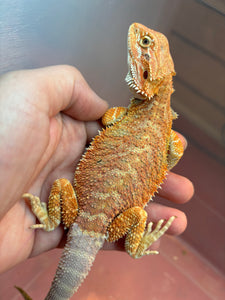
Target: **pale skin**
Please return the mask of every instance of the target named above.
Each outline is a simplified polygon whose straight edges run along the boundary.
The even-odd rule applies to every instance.
[[[65,234],[62,226],[51,232],[46,232],[42,230],[32,230],[28,227],[37,222],[28,205],[21,197],[23,193],[28,192],[40,197],[42,201],[47,201],[48,194],[54,179],[65,177],[72,182],[75,169],[86,144],[97,132],[101,128],[97,120],[104,114],[108,106],[88,85],[78,70],[69,66],[55,66],[33,70],[25,70],[13,72],[3,75],[0,79],[0,191],[1,198],[0,215],[0,272],[4,272],[23,260],[64,244],[65,240]],[[181,204],[187,202],[193,196],[193,185],[187,178],[170,172],[159,193],[160,196],[173,202]],[[145,208],[151,221],[156,222],[160,219],[167,219],[173,215],[177,217],[169,229],[167,233],[173,235],[179,235],[185,230],[187,223],[185,214],[179,210],[153,203]],[[104,249],[121,249],[121,242],[116,243],[105,243]],[[185,139],[180,135],[185,148],[186,144]],[[154,250],[159,246],[155,243]]]

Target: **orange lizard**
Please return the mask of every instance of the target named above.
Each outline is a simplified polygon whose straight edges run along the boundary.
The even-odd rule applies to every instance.
[[[132,257],[137,258],[150,254],[157,254],[157,251],[148,250],[149,246],[163,235],[172,223],[175,217],[171,217],[164,224],[164,220],[160,220],[152,230],[152,221],[146,226],[147,214],[144,208],[151,199],[164,180],[168,171],[178,162],[183,153],[183,146],[177,134],[171,129],[173,120],[178,116],[170,107],[170,98],[173,91],[172,78],[175,74],[173,61],[170,54],[167,38],[162,34],[139,24],[135,23],[130,26],[128,34],[128,73],[125,80],[135,95],[128,108],[120,107],[108,109],[101,120],[106,127],[96,136],[87,150],[82,157],[76,169],[73,186],[67,179],[58,179],[53,184],[48,203],[48,211],[45,204],[39,198],[29,194],[24,194],[22,198],[29,198],[32,210],[39,220],[41,224],[32,225],[33,229],[41,228],[47,231],[54,230],[62,221],[65,226],[69,228],[67,242],[51,287],[46,299],[69,299],[78,288],[83,280],[87,275],[97,253],[102,246],[105,240],[112,242],[126,235],[125,244],[125,249]]]

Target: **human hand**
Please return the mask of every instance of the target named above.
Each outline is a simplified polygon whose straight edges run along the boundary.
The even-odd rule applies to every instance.
[[[0,191],[1,198],[0,217],[0,258],[1,272],[13,266],[24,259],[41,253],[59,245],[64,233],[61,226],[51,232],[46,232],[42,230],[30,230],[29,226],[37,222],[29,207],[21,197],[24,192],[28,192],[40,197],[42,201],[46,201],[51,185],[55,179],[65,177],[72,181],[76,165],[80,158],[88,139],[97,133],[98,125],[94,120],[98,119],[107,109],[107,104],[102,100],[90,89],[80,73],[75,68],[67,66],[57,66],[34,70],[19,71],[6,74],[0,78],[0,118],[1,122],[0,131],[0,178],[1,182]],[[186,202],[192,196],[193,188],[191,184],[186,178],[170,173],[164,185],[164,189],[160,191],[161,196],[178,203]],[[151,209],[147,209],[151,220],[156,221],[161,218],[167,218],[172,215],[177,215],[176,219],[168,232],[172,234],[179,234],[186,228],[186,218],[183,212],[152,203]],[[118,249],[119,243],[105,245],[105,248]]]
[[[91,130],[97,132],[97,122],[86,123],[100,118],[107,108],[107,104],[91,90],[77,69],[67,66],[56,66],[42,69],[19,71],[6,74],[0,78],[0,118],[1,122],[0,131],[0,193],[1,197],[0,218],[0,265],[2,271],[7,269],[30,256],[37,254],[57,246],[63,234],[63,229],[60,227],[48,234],[42,230],[29,230],[29,225],[37,223],[29,207],[21,197],[25,191],[41,197],[42,201],[47,198],[51,184],[56,178],[65,177],[72,181],[74,171],[87,142],[88,136]]]

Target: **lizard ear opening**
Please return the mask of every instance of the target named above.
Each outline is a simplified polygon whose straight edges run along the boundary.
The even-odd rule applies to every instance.
[[[143,78],[146,80],[148,77],[148,71],[146,69],[143,73]]]

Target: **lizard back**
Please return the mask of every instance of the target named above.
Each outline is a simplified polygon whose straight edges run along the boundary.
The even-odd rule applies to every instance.
[[[135,206],[139,206],[144,207],[154,194],[162,182],[166,175],[167,169],[167,156],[169,139],[172,123],[172,116],[170,106],[170,96],[172,92],[172,76],[168,76],[163,85],[160,86],[158,95],[156,95],[151,99],[143,101],[138,99],[133,99],[129,107],[126,115],[119,121],[103,130],[93,141],[81,160],[75,173],[74,187],[76,191],[80,211],[77,221],[81,226],[81,228],[92,231],[105,233],[107,227],[110,221],[117,215],[128,208]]]

